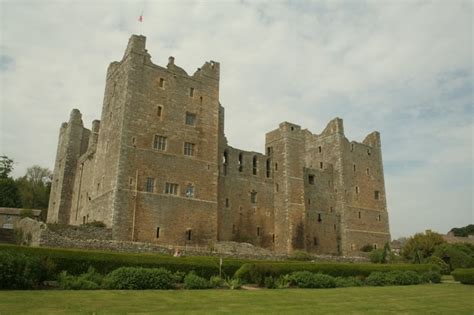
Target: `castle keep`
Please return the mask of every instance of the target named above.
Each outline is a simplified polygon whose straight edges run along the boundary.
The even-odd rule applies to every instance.
[[[79,110],[72,110],[69,121],[61,125],[47,222],[76,225],[100,220],[113,229],[113,237],[118,240],[127,240],[169,245],[206,246],[218,241],[242,241],[283,253],[299,249],[322,254],[356,254],[366,243],[381,248],[390,238],[379,132],[370,133],[361,143],[350,141],[344,135],[343,120],[336,118],[319,134],[313,134],[295,124],[284,122],[266,135],[265,154],[245,151],[229,146],[224,133],[224,110],[219,101],[219,62],[207,62],[191,76],[175,64],[171,56],[166,68],[153,64],[145,46],[145,36],[132,35],[121,62],[112,62],[108,68],[101,120],[92,122],[91,129],[84,128]]]

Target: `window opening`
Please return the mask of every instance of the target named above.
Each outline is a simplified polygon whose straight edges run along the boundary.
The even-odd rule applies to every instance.
[[[224,151],[223,156],[223,169],[224,175],[227,175],[227,171],[228,159],[228,152],[226,151]]]
[[[192,240],[192,230],[190,229],[189,228],[186,232],[186,236],[188,241]]]
[[[374,196],[375,200],[379,200],[380,198],[380,192],[378,191],[374,191]]]
[[[257,202],[257,193],[256,191],[252,191],[251,194],[251,203],[254,204]]]
[[[320,162],[320,168],[323,169],[323,162]]]
[[[257,236],[260,236],[260,227],[257,227]]]
[[[154,188],[154,178],[148,177],[146,183],[146,191],[149,192],[153,192]]]
[[[160,78],[159,82],[159,86],[160,88],[164,88],[164,79],[162,78]]]
[[[186,191],[185,193],[186,197],[190,198],[194,198],[194,186],[191,184],[190,184],[186,187]]]
[[[196,122],[196,114],[187,112],[186,115],[185,121],[186,125],[189,125],[194,126]]]
[[[253,158],[253,175],[257,175],[257,158],[255,155]]]
[[[322,220],[321,215],[322,214],[318,213],[318,222],[321,222]]]
[[[320,145],[318,148],[318,152],[321,153],[322,152],[322,148]]]
[[[167,138],[163,136],[157,135],[154,136],[154,141],[153,148],[157,150],[165,151],[166,150]]]
[[[159,238],[160,236],[160,227],[157,227],[156,230],[156,238]]]
[[[157,109],[157,116],[160,117],[162,116],[162,106],[158,106]]]
[[[243,170],[243,154],[241,153],[239,153],[238,162],[238,168],[239,172],[242,172]]]
[[[187,142],[185,142],[184,145],[184,155],[190,156],[194,156],[195,150],[195,144]]]
[[[266,161],[266,177],[269,178],[270,178],[271,174],[271,161],[272,160],[268,159]]]
[[[314,175],[310,175],[309,174],[308,179],[309,184],[314,185],[315,181],[315,177]]]
[[[178,191],[179,185],[175,183],[168,183],[168,181],[165,185],[165,194],[167,194],[178,195]]]
[[[194,88],[191,87],[189,91],[189,96],[192,97],[194,96]]]

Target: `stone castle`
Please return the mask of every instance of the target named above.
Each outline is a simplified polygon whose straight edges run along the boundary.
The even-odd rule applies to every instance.
[[[220,64],[213,61],[207,62],[191,76],[175,64],[171,56],[166,68],[153,64],[145,46],[145,36],[132,35],[121,62],[112,62],[108,68],[101,120],[93,120],[91,130],[84,127],[79,110],[73,109],[68,122],[61,125],[48,213],[48,223],[77,225],[100,220],[113,229],[113,239],[179,246],[207,246],[219,241],[244,241],[282,254],[302,249],[312,253],[353,255],[367,244],[380,248],[390,239],[381,151],[379,132],[370,133],[361,143],[348,140],[344,135],[343,120],[336,118],[319,134],[314,134],[293,123],[283,122],[274,130],[266,134],[265,154],[240,150],[228,145],[224,132],[224,110],[219,101]]]

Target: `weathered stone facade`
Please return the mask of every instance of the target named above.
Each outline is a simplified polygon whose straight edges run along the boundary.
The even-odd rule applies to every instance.
[[[298,249],[321,254],[355,255],[364,244],[376,244],[379,248],[390,239],[379,133],[373,132],[361,143],[351,142],[345,137],[341,118],[332,120],[321,134],[313,134],[297,125],[286,122],[267,134],[265,154],[240,150],[229,146],[224,133],[224,110],[219,101],[219,62],[207,62],[191,76],[175,64],[172,56],[166,68],[153,64],[145,46],[145,37],[133,35],[130,39],[122,61],[111,63],[108,69],[101,121],[93,121],[91,130],[84,128],[80,112],[74,109],[68,122],[61,126],[47,222],[77,225],[92,221],[101,221],[113,229],[113,239],[179,246],[205,246],[220,241],[244,241],[281,253],[289,253]]]

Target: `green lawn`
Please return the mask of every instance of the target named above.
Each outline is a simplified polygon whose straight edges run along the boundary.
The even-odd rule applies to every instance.
[[[165,291],[66,291],[55,290],[31,291],[0,291],[0,314],[24,313],[47,314],[95,313],[99,314],[114,313],[182,313],[191,314],[229,313],[254,314],[268,313],[275,314],[306,314],[310,313],[327,314],[365,314],[369,313],[420,314],[432,313],[445,314],[474,314],[474,286],[454,284],[449,284],[384,287],[343,288],[333,289],[296,289],[274,290],[211,290],[189,291],[185,290]]]

